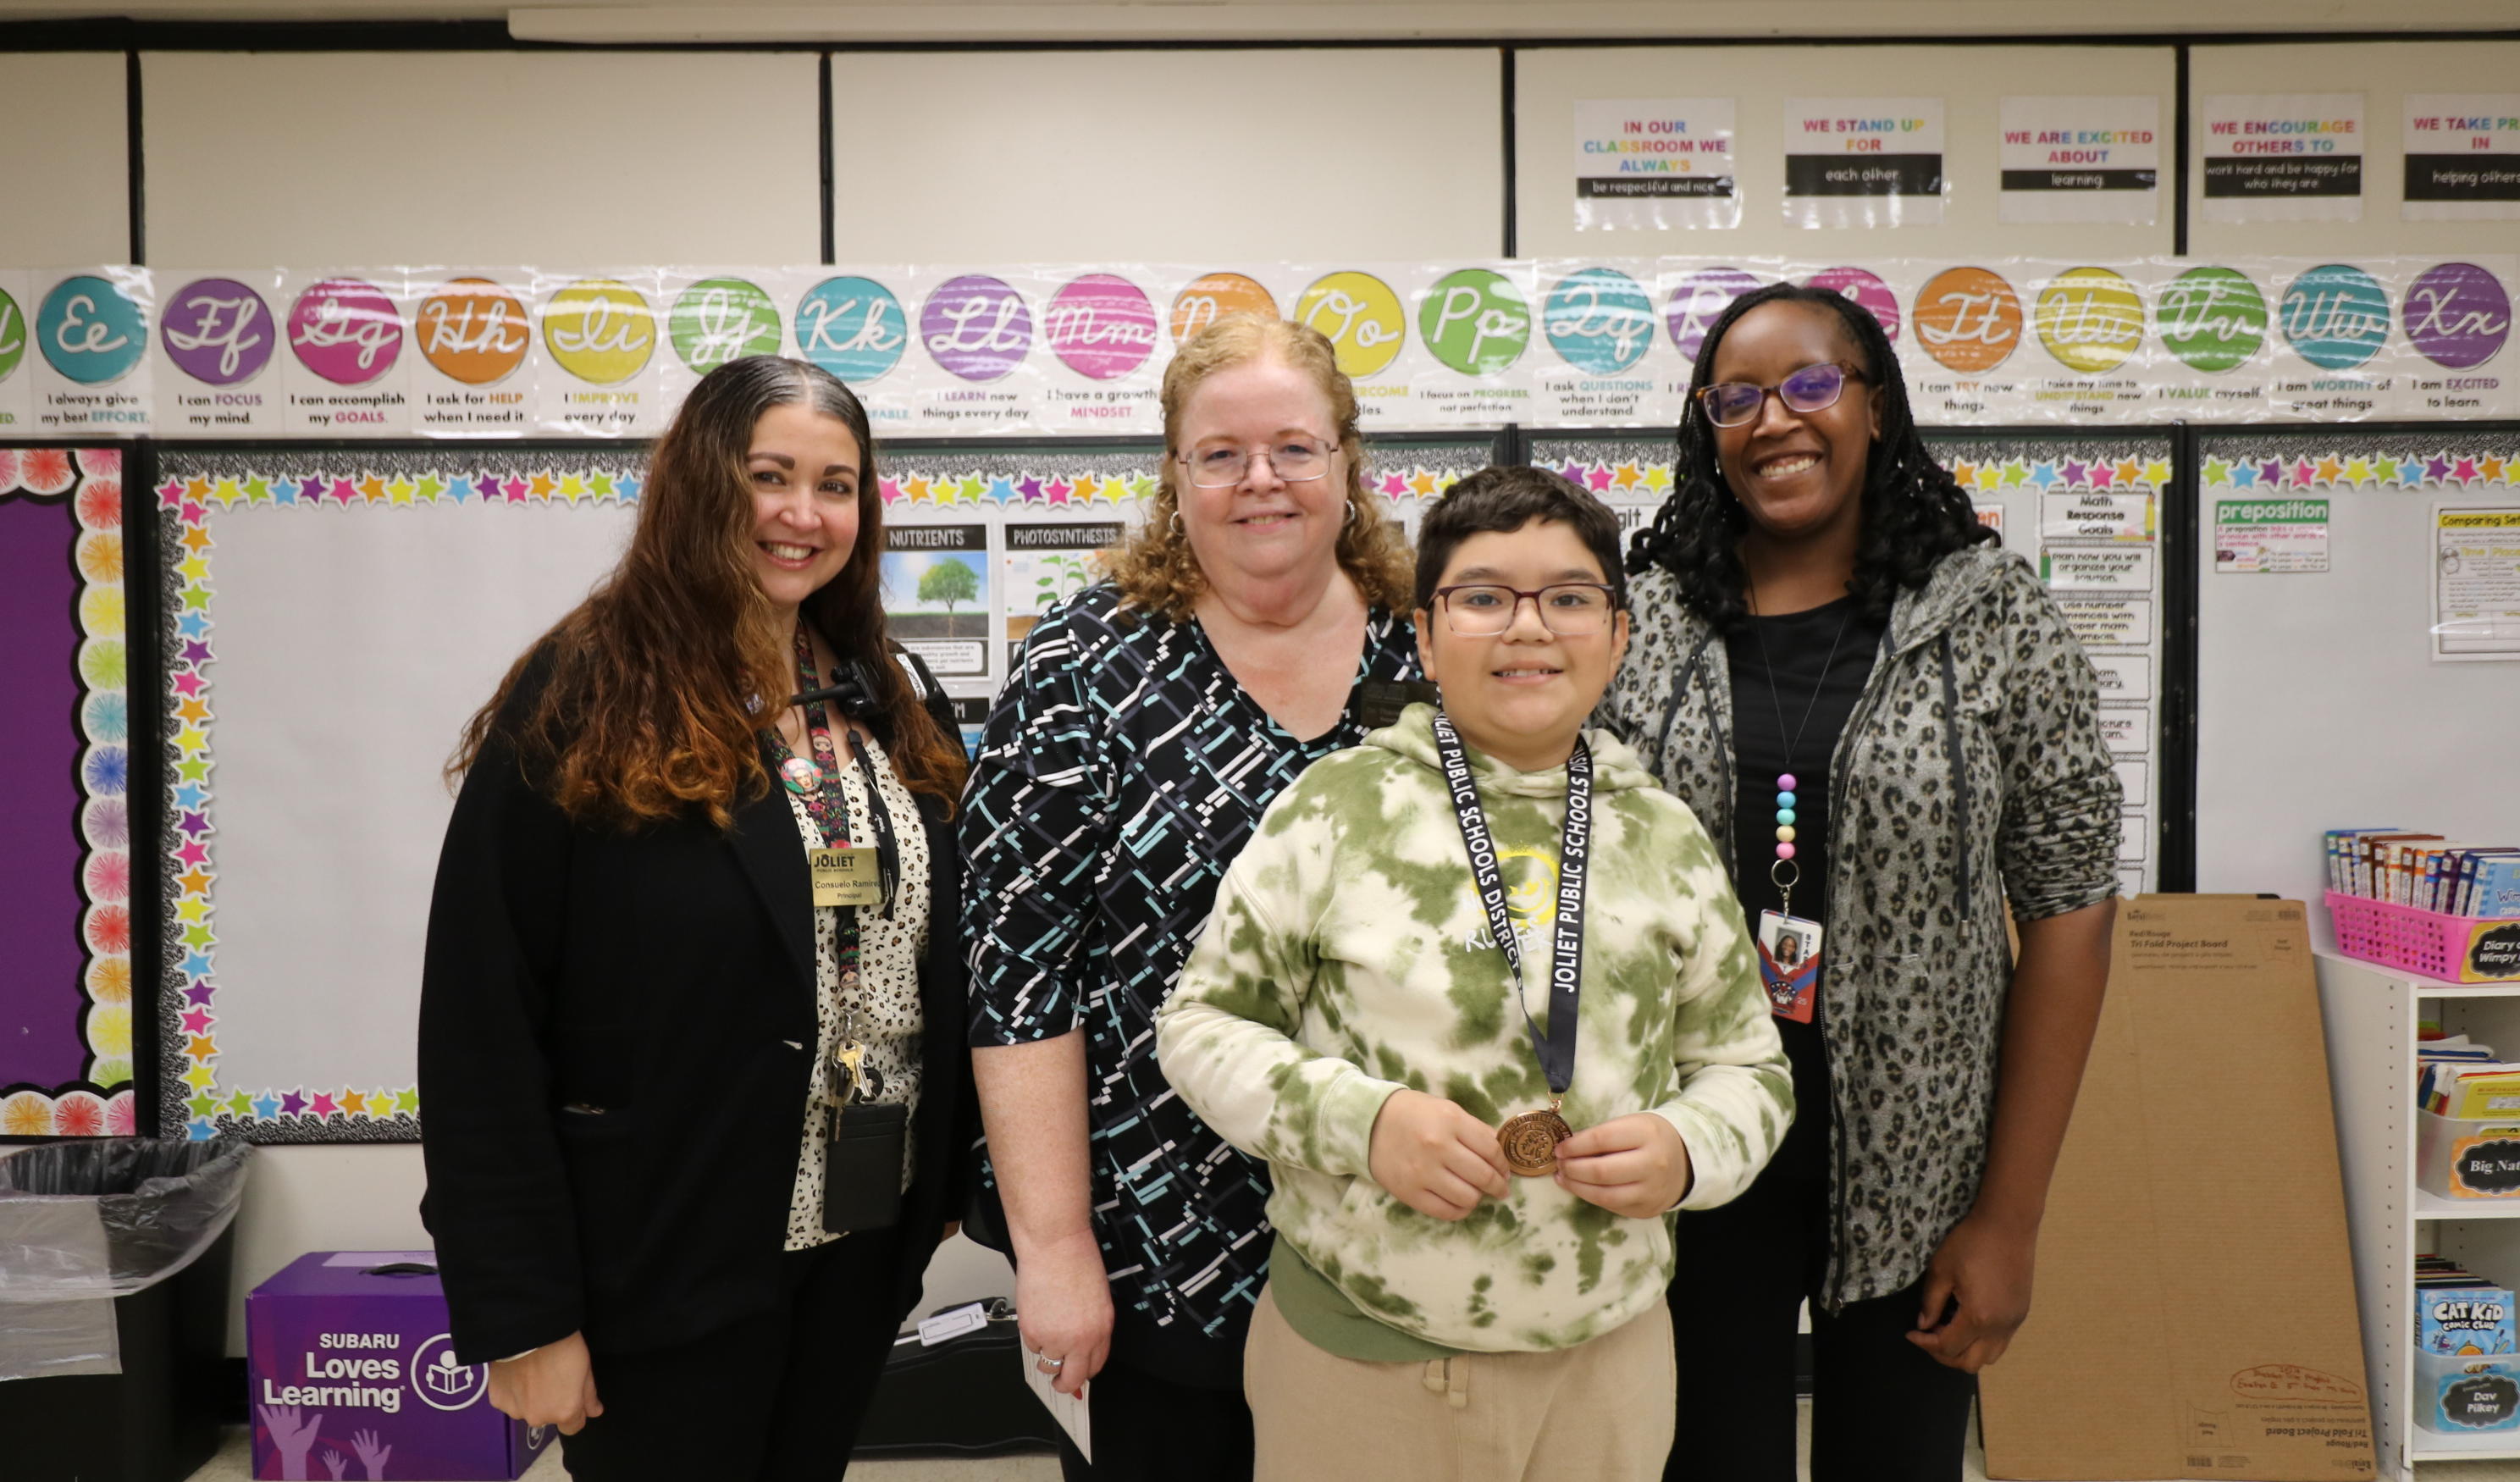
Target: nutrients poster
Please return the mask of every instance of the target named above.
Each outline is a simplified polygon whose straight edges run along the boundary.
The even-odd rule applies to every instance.
[[[2520,219],[2520,93],[2456,95],[2408,94],[2404,100],[2405,184],[2401,217],[2410,220]]]
[[[2520,508],[2461,508],[2435,506],[2434,518],[2437,546],[2434,582],[2433,657],[2437,660],[2520,659]]]
[[[1734,99],[1586,100],[1573,104],[1575,142],[1575,222],[1578,229],[1626,230],[1737,227],[1741,214],[1734,170]]]
[[[885,531],[887,550],[881,561],[883,595],[889,632],[906,649],[920,656],[940,679],[987,678],[992,675],[990,565],[986,523],[940,524],[888,523]]]
[[[2217,222],[2360,220],[2362,207],[2363,94],[2320,94],[2207,95],[2202,101],[2203,218]]]
[[[2324,498],[2234,499],[2214,501],[2215,570],[2219,573],[2320,573],[2329,569],[2330,501]]]
[[[1784,101],[1785,163],[1784,214],[1787,224],[1808,227],[1862,227],[1940,224],[1943,218],[1944,163],[1944,104],[1940,98],[1789,98]]]
[[[2150,95],[2093,97],[2004,97],[2001,105],[2001,176],[2000,220],[2005,223],[2154,223],[2159,211],[2160,99]]]

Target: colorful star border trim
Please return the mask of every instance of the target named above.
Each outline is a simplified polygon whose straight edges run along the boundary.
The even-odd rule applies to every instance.
[[[2119,490],[2151,493],[2159,491],[2172,478],[2172,464],[2164,457],[2016,458],[1975,460],[1952,456],[1944,464],[1963,490],[1990,493],[2025,486],[2043,493]],[[1615,460],[1576,458],[1543,464],[1611,503],[1659,502],[1672,491],[1675,467],[1669,458],[1641,457]]]
[[[2372,456],[2333,451],[2315,457],[2305,455],[2229,458],[2207,456],[2201,469],[2205,488],[2271,491],[2326,486],[2415,489],[2438,488],[2509,487],[2520,484],[2520,444],[2503,453],[2483,453],[2446,450],[2427,455]]]
[[[166,1135],[201,1141],[231,1133],[258,1142],[408,1141],[419,1133],[417,1086],[232,1089],[220,1086],[217,1073],[214,770],[211,664],[215,663],[212,570],[213,514],[243,507],[282,508],[636,504],[644,487],[645,464],[619,454],[603,463],[563,463],[551,454],[490,460],[469,453],[460,464],[383,454],[344,467],[250,467],[252,455],[168,455],[168,474],[154,489],[167,533],[170,621],[165,648],[168,693],[168,981],[160,1011],[168,1101],[163,1117]]]
[[[84,907],[78,928],[87,960],[81,975],[81,1035],[89,1063],[82,1081],[49,1089],[22,1086],[0,1096],[0,1135],[19,1137],[130,1136],[134,1131],[129,783],[130,764],[125,568],[122,530],[122,453],[111,448],[0,449],[0,495],[68,500],[76,529],[70,556],[79,582],[76,614],[82,641],[74,663],[81,688],[74,720],[85,744],[78,767],[81,838],[86,847],[79,882]]]
[[[949,469],[941,472],[916,471],[879,478],[881,493],[887,506],[999,508],[1117,508],[1154,499],[1158,482],[1151,472],[1096,473],[1071,470],[1027,470],[1016,472]],[[1428,462],[1412,460],[1403,465],[1374,464],[1365,479],[1367,489],[1393,503],[1435,498],[1484,463]]]

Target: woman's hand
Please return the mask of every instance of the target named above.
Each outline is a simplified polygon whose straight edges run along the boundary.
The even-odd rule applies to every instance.
[[[529,1425],[557,1425],[562,1435],[576,1435],[587,1419],[604,1414],[591,1370],[591,1358],[581,1333],[575,1333],[512,1360],[494,1362],[490,1367],[488,1397],[493,1408]]]
[[[1973,1211],[1944,1240],[1930,1261],[1915,1329],[1907,1336],[1942,1364],[1973,1374],[1999,1359],[2030,1313],[2036,1242],[2036,1226],[2025,1231],[2002,1223],[1982,1211]],[[1958,1311],[1946,1313],[1956,1298]]]
[[[1028,1358],[1061,1394],[1077,1395],[1107,1360],[1114,1314],[1107,1277],[1098,1241],[1089,1231],[1083,1235],[1023,1252],[1016,1265],[1016,1305],[1021,1342]]]
[[[1384,1100],[1371,1133],[1368,1170],[1374,1183],[1413,1209],[1439,1219],[1455,1222],[1469,1215],[1482,1195],[1504,1198],[1509,1190],[1509,1177],[1496,1130],[1449,1100],[1403,1088]]]
[[[1687,1145],[1669,1119],[1650,1113],[1635,1113],[1584,1129],[1558,1145],[1556,1183],[1578,1197],[1626,1218],[1654,1218],[1678,1205],[1691,1187],[1693,1172]]]

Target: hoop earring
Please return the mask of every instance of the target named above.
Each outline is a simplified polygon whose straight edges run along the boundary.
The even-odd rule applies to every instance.
[[[1186,530],[1179,510],[1177,509],[1170,515],[1168,527],[1171,534],[1176,537],[1186,536]]]
[[[1345,503],[1345,516],[1343,522],[1344,526],[1352,526],[1356,524],[1359,516],[1357,504],[1352,500]]]

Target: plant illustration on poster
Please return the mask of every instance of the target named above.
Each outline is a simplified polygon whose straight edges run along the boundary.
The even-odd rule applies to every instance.
[[[0,628],[9,638],[0,649],[0,834],[10,838],[10,888],[0,904],[0,1137],[129,1136],[135,1131],[129,705],[120,452],[117,448],[0,448]]]

